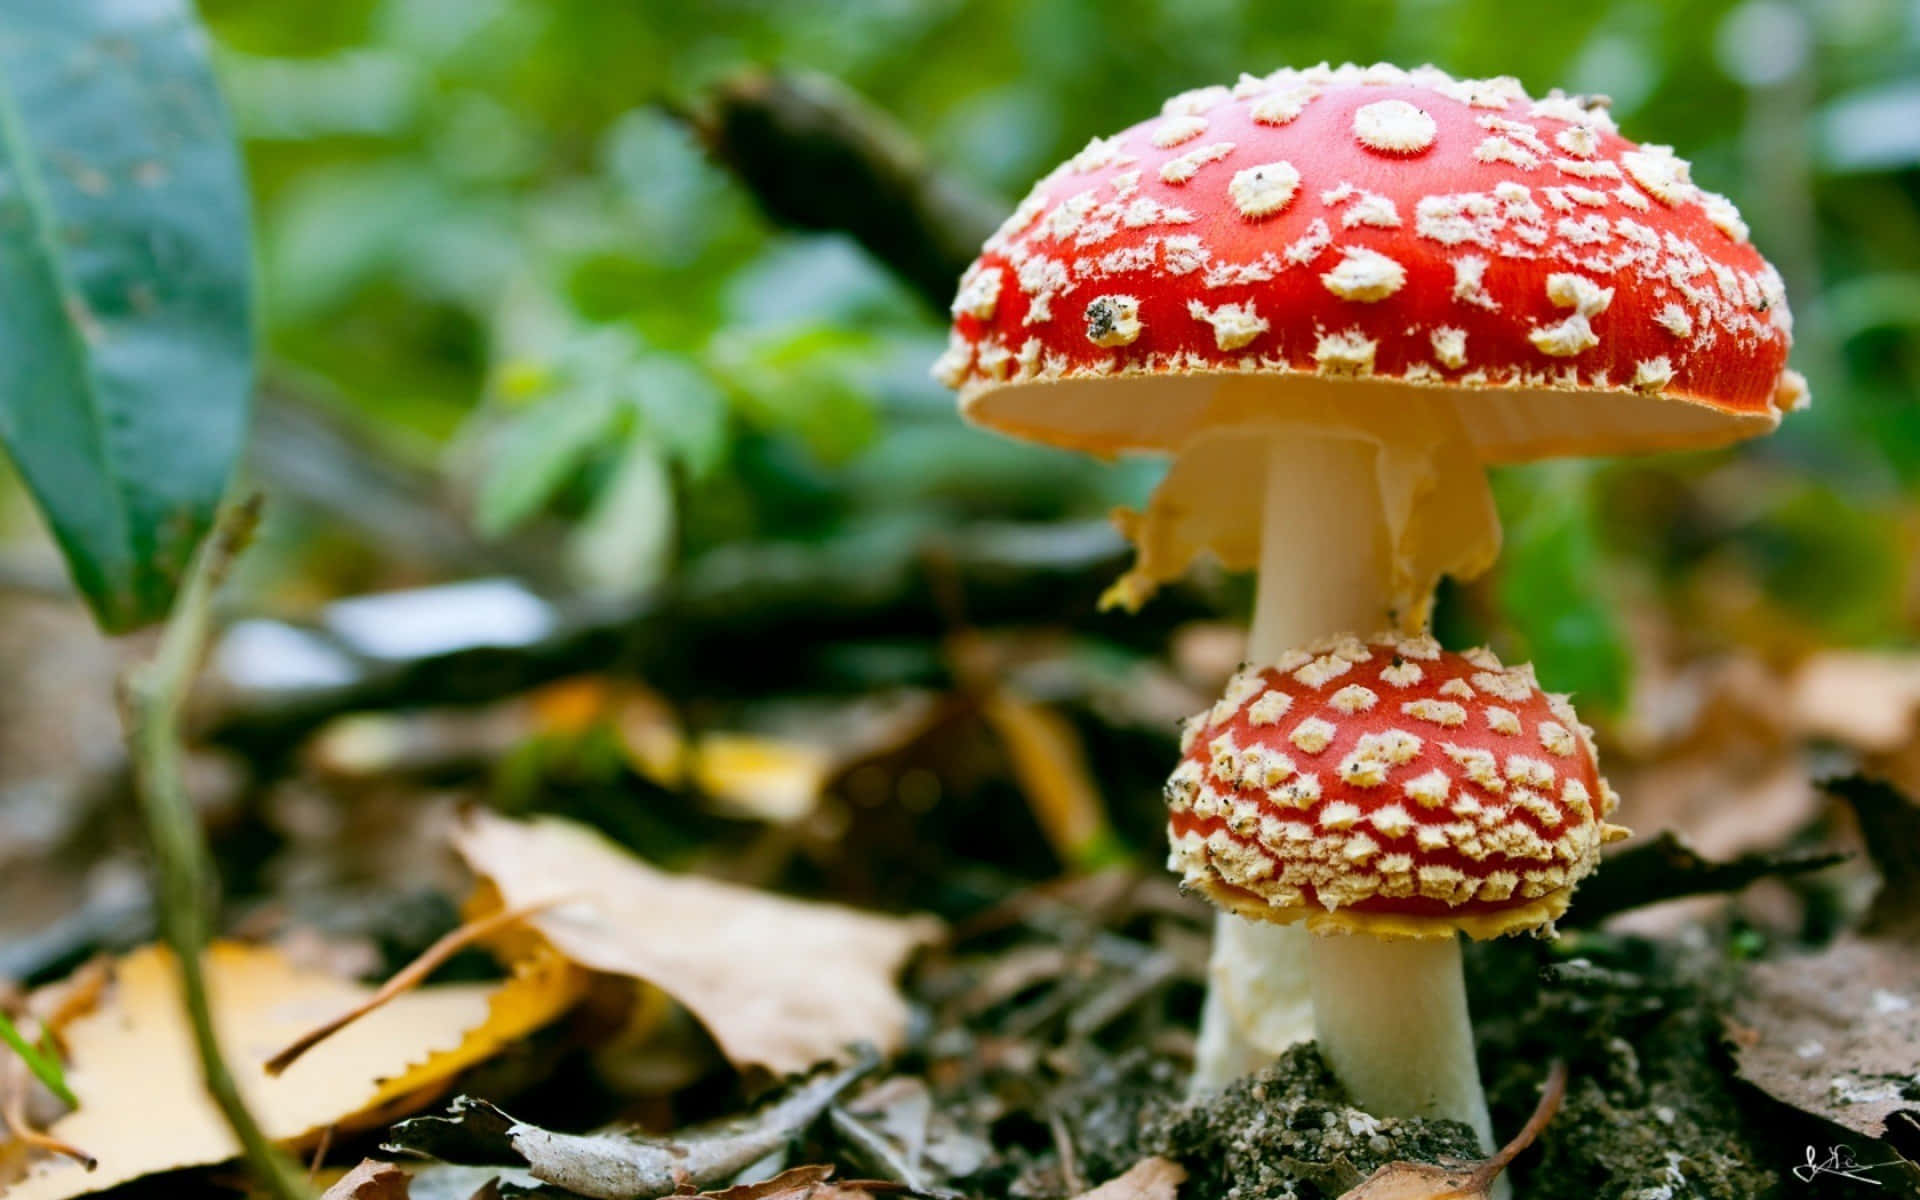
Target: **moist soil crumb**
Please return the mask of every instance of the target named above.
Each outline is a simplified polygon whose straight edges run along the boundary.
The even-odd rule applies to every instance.
[[[1237,1082],[1210,1103],[1171,1107],[1150,1120],[1141,1134],[1141,1148],[1181,1162],[1189,1172],[1188,1196],[1236,1200],[1316,1200],[1340,1196],[1379,1167],[1399,1159],[1440,1163],[1480,1158],[1470,1128],[1452,1121],[1378,1119],[1351,1107],[1314,1047],[1300,1044],[1258,1075]]]
[[[1469,947],[1467,964],[1481,1065],[1498,1138],[1512,1137],[1533,1112],[1553,1060],[1565,1059],[1571,1076],[1563,1108],[1509,1171],[1518,1200],[1773,1200],[1817,1194],[1823,1200],[1907,1195],[1899,1181],[1884,1178],[1879,1187],[1822,1177],[1812,1189],[1793,1178],[1808,1146],[1827,1147],[1833,1133],[1736,1079],[1720,1023],[1736,970],[1727,946],[1714,939],[1695,945],[1585,932],[1551,943],[1514,938]],[[1480,1158],[1468,1128],[1455,1122],[1379,1119],[1352,1107],[1312,1045],[1295,1046],[1267,1069],[1205,1102],[1183,1103],[1187,1063],[1177,1055],[1138,1046],[1116,1052],[1084,1042],[1053,1048],[1026,1098],[1028,1137],[1022,1147],[1008,1146],[1006,1117],[980,1134],[994,1143],[999,1167],[966,1182],[986,1194],[1057,1198],[1117,1176],[1149,1154],[1175,1159],[1190,1173],[1181,1200],[1331,1200],[1395,1159],[1454,1165]],[[1868,1147],[1860,1160],[1892,1157]]]

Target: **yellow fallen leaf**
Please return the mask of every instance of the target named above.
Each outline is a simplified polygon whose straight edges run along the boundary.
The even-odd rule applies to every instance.
[[[812,811],[835,766],[831,755],[822,747],[738,733],[708,733],[696,740],[691,753],[691,776],[699,790],[740,815],[777,823],[795,821]]]
[[[915,948],[939,938],[942,926],[932,917],[891,918],[834,905],[793,900],[714,880],[665,872],[649,865],[585,827],[552,817],[523,822],[476,811],[455,832],[455,845],[472,869],[490,883],[496,903],[519,909],[554,896],[580,896],[529,917],[518,929],[531,929],[564,956],[589,969],[648,982],[673,996],[702,1023],[735,1066],[761,1066],[779,1074],[795,1073],[839,1055],[848,1044],[868,1040],[885,1053],[900,1048],[909,1012],[893,980]]]
[[[368,1125],[431,1099],[458,1072],[553,1019],[579,997],[583,973],[554,957],[526,959],[505,983],[435,986],[405,994],[342,1032],[275,1079],[264,1074],[263,1061],[293,1038],[365,998],[372,988],[292,964],[272,948],[220,942],[208,950],[205,965],[215,1021],[236,1080],[268,1136],[295,1144],[327,1128]],[[8,1200],[55,1200],[95,1192],[156,1172],[226,1161],[239,1150],[222,1117],[202,1091],[195,1052],[179,1000],[170,951],[148,946],[116,962],[111,989],[95,1010],[67,1025],[68,1081],[82,1105],[53,1124],[50,1134],[84,1147],[100,1161],[92,1174],[67,1161],[41,1161],[28,1177],[4,1192]]]
[[[1092,869],[1102,865],[1119,850],[1080,738],[1069,721],[1059,713],[1002,688],[991,693],[982,704],[982,714],[1003,743],[1013,773],[1051,847],[1062,862],[1075,869]]]

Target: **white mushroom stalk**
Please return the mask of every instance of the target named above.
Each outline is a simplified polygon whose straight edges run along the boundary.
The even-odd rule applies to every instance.
[[[1140,562],[1117,590],[1149,591],[1158,580],[1181,572],[1201,546],[1213,547],[1230,565],[1254,565],[1258,573],[1248,655],[1254,665],[1274,662],[1287,650],[1348,629],[1424,629],[1440,574],[1470,579],[1494,560],[1501,536],[1490,493],[1457,419],[1443,406],[1406,407],[1362,383],[1281,388],[1255,381],[1227,380],[1218,385],[1215,405],[1227,413],[1287,413],[1287,421],[1232,426],[1185,449],[1143,513],[1124,515],[1123,527],[1141,548]],[[1254,925],[1225,916],[1218,919],[1189,1095],[1204,1096],[1265,1065],[1290,1045],[1314,1037],[1305,934],[1289,927]],[[1248,522],[1227,499],[1250,476],[1263,482],[1258,522]]]
[[[1363,934],[1307,935],[1314,1032],[1319,1050],[1356,1105],[1375,1116],[1450,1119],[1472,1128],[1484,1154],[1493,1152],[1495,1143],[1476,1059],[1458,936],[1383,941]]]
[[[1376,447],[1366,441],[1289,432],[1267,434],[1260,560],[1248,654],[1253,663],[1273,662],[1288,649],[1340,630],[1385,628],[1391,602]],[[1223,911],[1217,917],[1190,1096],[1206,1096],[1265,1065],[1290,1045],[1314,1038],[1313,1006],[1308,985],[1308,936],[1301,926],[1255,923]]]

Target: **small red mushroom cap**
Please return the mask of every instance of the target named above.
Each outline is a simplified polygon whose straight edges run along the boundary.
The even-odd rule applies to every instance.
[[[1555,93],[1536,101],[1512,79],[1457,80],[1435,69],[1379,66],[1283,70],[1173,97],[1160,116],[1093,143],[1034,187],[961,279],[948,350],[935,368],[974,420],[1005,432],[1094,451],[1177,449],[1205,427],[1286,415],[1290,392],[1277,388],[1259,412],[1227,411],[1198,377],[1247,374],[1415,385],[1451,392],[1483,461],[1721,444],[1770,430],[1806,397],[1804,381],[1786,367],[1792,327],[1780,276],[1755,249],[1733,203],[1692,183],[1689,164],[1667,147],[1622,138],[1602,102]],[[1117,392],[1086,393],[1089,382],[1144,377],[1187,382],[1120,404]]]
[[[1542,693],[1529,666],[1506,668],[1488,650],[1444,651],[1432,638],[1380,635],[1365,641],[1346,634],[1291,653],[1271,666],[1241,671],[1216,706],[1187,723],[1181,762],[1169,781],[1171,868],[1183,874],[1185,885],[1241,916],[1282,923],[1304,919],[1316,931],[1348,930],[1386,937],[1451,936],[1456,929],[1481,938],[1548,927],[1565,909],[1575,884],[1596,866],[1599,846],[1628,832],[1606,822],[1618,800],[1599,774],[1590,736],[1565,698]]]

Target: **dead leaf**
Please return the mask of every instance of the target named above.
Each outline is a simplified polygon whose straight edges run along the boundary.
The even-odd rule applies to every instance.
[[[855,1181],[836,1183],[829,1180],[835,1169],[829,1165],[807,1165],[788,1169],[766,1180],[699,1194],[694,1200],[871,1200],[871,1193]]]
[[[1472,1168],[1445,1168],[1438,1165],[1400,1161],[1389,1164],[1377,1170],[1358,1186],[1343,1194],[1339,1200],[1485,1200],[1489,1193],[1485,1187],[1476,1186]]]
[[[1533,1143],[1558,1112],[1564,1099],[1569,1071],[1563,1061],[1554,1062],[1535,1110],[1523,1127],[1507,1144],[1483,1161],[1443,1164],[1402,1161],[1389,1162],[1340,1196],[1339,1200],[1483,1200],[1508,1194],[1507,1185],[1501,1182],[1504,1171],[1518,1155]]]
[[[861,764],[910,744],[944,718],[948,708],[935,693],[901,689],[846,701],[817,698],[757,704],[751,712],[752,731],[708,731],[695,740],[686,758],[694,785],[726,814],[789,825],[812,813],[829,787]]]
[[[1177,1163],[1163,1157],[1154,1156],[1144,1159],[1122,1174],[1082,1194],[1077,1200],[1175,1200],[1180,1185],[1187,1177],[1187,1171]]]
[[[321,1200],[410,1200],[411,1177],[408,1172],[392,1164],[366,1158],[322,1194]]]
[[[698,1018],[735,1066],[762,1066],[778,1074],[797,1074],[863,1040],[890,1054],[902,1045],[909,1012],[893,980],[914,950],[941,937],[942,925],[932,917],[891,918],[828,904],[798,901],[698,877],[671,874],[652,867],[584,826],[548,817],[524,823],[477,811],[455,832],[456,847],[475,872],[490,883],[498,903],[515,909],[568,893],[577,897],[531,917],[524,923],[561,954],[586,968],[648,982],[671,995]]]
[[[1920,1073],[1920,946],[1906,940],[1844,937],[1819,954],[1752,964],[1735,998],[1730,1023],[1738,1072],[1743,1078],[1781,1102],[1868,1137],[1885,1138],[1889,1120],[1900,1111],[1920,1111],[1909,1090]]]
[[[1114,850],[1114,836],[1079,735],[1061,714],[1003,687],[993,690],[982,702],[981,712],[1004,746],[1013,775],[1058,859],[1074,869],[1094,867]]]
[[[1818,653],[1805,660],[1791,679],[1789,693],[1794,725],[1804,735],[1822,738],[1869,754],[1894,751],[1913,739],[1920,708],[1920,655],[1835,650]]]
[[[468,1097],[457,1098],[446,1117],[417,1117],[393,1128],[389,1150],[495,1161],[511,1155],[523,1160],[535,1178],[599,1200],[640,1200],[718,1184],[795,1143],[845,1089],[878,1065],[870,1051],[856,1065],[797,1084],[778,1100],[736,1120],[680,1131],[669,1137],[651,1136],[631,1126],[616,1126],[587,1134],[559,1133],[514,1119],[493,1105]]]
[[[351,1128],[425,1102],[456,1073],[551,1020],[571,1005],[583,985],[578,971],[557,959],[529,960],[505,983],[430,987],[399,997],[275,1079],[261,1067],[265,1057],[317,1022],[364,999],[370,988],[293,965],[275,949],[219,942],[206,953],[206,969],[216,1023],[237,1081],[266,1133],[277,1140],[295,1144],[330,1127]],[[67,1025],[68,1079],[82,1106],[54,1123],[48,1133],[88,1148],[100,1161],[91,1175],[72,1162],[44,1161],[7,1193],[9,1200],[54,1200],[98,1191],[156,1172],[225,1161],[239,1153],[231,1132],[204,1094],[168,951],[149,946],[116,962],[111,989],[95,1010]]]

